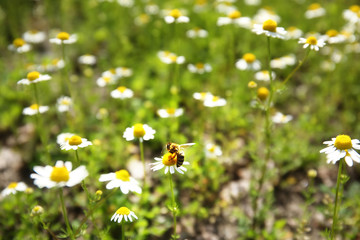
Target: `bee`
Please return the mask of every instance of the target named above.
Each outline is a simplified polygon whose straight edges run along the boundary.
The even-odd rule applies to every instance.
[[[181,167],[183,164],[185,158],[185,154],[183,150],[183,149],[194,145],[196,143],[190,143],[182,144],[170,143],[171,142],[167,143],[166,147],[169,153],[174,154],[176,154],[177,160],[176,166],[179,167]]]

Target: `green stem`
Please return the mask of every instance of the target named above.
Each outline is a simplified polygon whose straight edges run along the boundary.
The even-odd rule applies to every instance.
[[[66,209],[64,201],[63,192],[63,190],[60,186],[59,190],[60,200],[62,208],[63,214],[67,228],[67,232],[71,238],[71,239],[75,239],[74,234],[71,228],[68,218]]]
[[[76,163],[77,167],[80,166],[80,161],[78,153],[78,152],[77,148],[75,151],[76,159]]]
[[[40,221],[42,225],[44,230],[45,230],[51,235],[53,239],[58,240],[59,240],[54,233],[50,230],[41,217],[40,216]]]
[[[306,53],[303,59],[300,61],[299,62],[297,66],[285,79],[282,83],[282,85],[285,85],[294,74],[294,73],[298,71],[298,70],[303,64],[307,58],[310,52],[310,48],[309,48]]]
[[[173,215],[174,235],[175,240],[176,238],[176,230],[177,220],[176,222],[177,209],[176,205],[174,192],[173,188],[172,175],[173,174],[169,173],[169,179],[171,192],[172,198],[172,211]]]
[[[87,188],[85,182],[85,180],[82,180],[81,185],[84,191],[85,191],[88,198],[89,200],[90,198],[90,196]],[[76,158],[76,167],[80,166],[80,159],[78,154],[78,150],[76,148],[75,152]]]
[[[331,231],[331,238],[332,240],[335,239],[337,219],[337,217],[340,206],[338,206],[339,190],[341,179],[342,170],[343,164],[343,159],[341,159],[340,162],[338,172],[336,187],[335,205],[334,210],[333,217],[333,221]]]
[[[71,90],[71,86],[69,74],[68,67],[68,63],[66,59],[65,46],[65,44],[63,43],[61,43],[62,54],[62,58],[65,64],[63,72],[63,78],[67,79],[66,80],[67,87],[71,98],[74,101],[75,100]],[[62,83],[61,81],[61,85],[62,87]]]
[[[122,238],[120,239],[125,240],[125,236],[124,227],[124,220],[121,225],[121,228],[122,232],[121,230],[122,234]]]
[[[144,186],[146,182],[146,168],[144,156],[143,143],[143,139],[139,139],[140,154],[141,160],[143,164],[144,172]]]

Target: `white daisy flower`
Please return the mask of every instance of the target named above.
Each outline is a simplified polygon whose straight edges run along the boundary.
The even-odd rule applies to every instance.
[[[155,157],[156,162],[154,163],[150,163],[151,167],[151,170],[156,171],[160,170],[164,168],[165,168],[164,174],[165,173],[166,175],[169,171],[171,175],[175,173],[175,170],[181,174],[183,174],[188,170],[183,166],[186,165],[190,165],[190,163],[186,161],[183,162],[182,166],[178,167],[177,166],[177,154],[167,153],[161,158]]]
[[[204,100],[204,106],[209,107],[218,107],[225,106],[227,102],[224,98],[221,98],[217,96],[212,96],[211,98],[209,97]]]
[[[141,26],[146,24],[149,23],[150,19],[150,16],[148,14],[142,13],[144,14],[141,14],[134,18],[134,22],[137,26]]]
[[[194,29],[191,29],[186,32],[186,36],[189,38],[206,38],[208,35],[208,31],[204,30],[206,29],[196,28],[192,28]]]
[[[107,85],[116,83],[116,78],[115,78],[111,76],[102,76],[98,78],[96,82],[96,84],[100,87],[102,87],[107,86]]]
[[[92,142],[87,140],[86,138],[81,138],[80,136],[76,135],[72,135],[68,141],[66,141],[62,144],[60,146],[61,150],[65,150],[67,151],[71,149],[76,150],[79,148],[84,148],[88,146],[92,145]]]
[[[246,0],[244,1],[246,5],[252,6],[256,6],[260,4],[261,2],[261,0]]]
[[[183,108],[176,108],[178,109],[172,108],[168,108],[164,109],[159,109],[157,112],[158,115],[162,118],[168,118],[177,117],[183,115]]]
[[[97,61],[95,56],[94,55],[86,54],[84,55],[83,55],[78,58],[78,62],[81,64],[88,65],[92,65],[96,64]]]
[[[32,71],[27,74],[27,78],[26,79],[22,79],[17,82],[17,84],[30,85],[28,84],[35,83],[43,81],[46,81],[51,79],[51,76],[46,74],[44,75],[43,75],[36,71]]]
[[[188,70],[193,73],[203,74],[207,72],[211,72],[212,70],[212,69],[211,65],[207,63],[203,63],[199,62],[200,63],[192,64],[188,64]]]
[[[269,37],[284,39],[286,34],[287,33],[285,29],[281,27],[277,27],[277,22],[271,19],[267,19],[262,25],[260,24],[254,24],[252,31],[256,33],[257,35],[264,34]]]
[[[25,115],[34,115],[38,113],[43,113],[48,111],[49,109],[49,107],[47,106],[40,106],[37,104],[32,104],[31,106],[24,108],[22,113]]]
[[[114,173],[102,174],[99,179],[100,182],[110,181],[106,186],[107,189],[111,189],[119,187],[122,192],[123,193],[128,195],[129,191],[135,192],[140,194],[142,191],[137,181],[133,178],[132,178],[127,170],[119,170]]]
[[[24,39],[20,38],[16,38],[11,45],[8,46],[8,49],[12,51],[18,52],[19,53],[23,53],[27,52],[31,50],[31,45],[27,44]]]
[[[6,188],[2,190],[1,195],[1,197],[4,197],[11,194],[15,194],[20,191],[23,192],[27,189],[27,185],[23,182],[11,182]]]
[[[236,0],[217,0],[216,3],[216,9],[219,13],[228,14],[230,12],[235,11],[238,9],[232,4],[236,2]]]
[[[60,69],[64,68],[65,64],[64,60],[55,58],[49,63],[44,63],[36,67],[37,71],[44,72],[53,72]]]
[[[340,34],[337,30],[331,29],[327,31],[325,35],[322,36],[322,38],[323,40],[328,42],[329,44],[333,44],[342,43],[346,41],[346,37],[342,34]]]
[[[124,67],[119,67],[115,69],[116,75],[120,78],[124,77],[128,77],[132,76],[133,72],[132,69]]]
[[[185,57],[183,56],[178,56],[175,54],[168,51],[159,51],[157,55],[163,63],[170,64],[174,63],[179,64],[183,64],[185,61]]]
[[[206,158],[216,158],[221,156],[222,155],[222,151],[220,147],[220,146],[217,145],[213,143],[207,143],[205,147],[205,152]]]
[[[58,33],[56,38],[52,38],[49,40],[50,42],[58,45],[65,44],[72,44],[76,42],[77,40],[77,35],[75,34],[70,35],[69,33],[65,32],[62,32]]]
[[[164,19],[166,23],[170,24],[175,22],[176,23],[185,23],[189,22],[189,17],[182,15],[182,14],[179,9],[174,9],[170,11]]]
[[[250,53],[245,53],[242,58],[238,60],[235,64],[236,68],[240,70],[252,70],[256,71],[260,69],[261,67],[260,61],[256,59],[256,57],[254,54]]]
[[[65,187],[63,186],[71,187],[76,185],[80,183],[84,179],[88,176],[88,172],[85,166],[81,166],[72,171],[72,163],[68,161],[64,163],[62,160],[58,160],[54,167],[48,165],[44,167],[40,166],[35,166],[33,170],[37,173],[33,173],[29,176],[34,180],[34,184],[40,188]]]
[[[146,124],[145,124],[138,123],[133,126],[129,128],[126,128],[125,132],[124,132],[123,136],[127,141],[131,141],[135,139],[135,138],[139,138],[141,142],[142,141],[144,140],[147,141],[151,139],[154,139],[154,135],[156,132],[156,131]]]
[[[360,141],[357,139],[352,139],[347,135],[339,135],[335,138],[331,138],[333,139],[329,141],[324,141],[324,144],[328,145],[328,146],[320,151],[320,153],[325,153],[327,156],[327,163],[332,163],[334,164],[341,159],[344,158],[347,165],[351,167],[353,165],[353,161],[360,163],[360,155],[353,149],[360,150]]]
[[[44,210],[42,206],[38,205],[37,205],[32,208],[30,216],[33,217],[35,216],[39,216],[43,214],[44,212]]]
[[[282,69],[286,68],[288,66],[294,65],[296,63],[296,59],[295,55],[291,54],[278,58],[272,59],[270,63],[271,68],[275,68]]]
[[[240,11],[236,10],[235,10],[231,12],[230,12],[227,17],[219,17],[217,21],[217,26],[220,26],[232,24],[245,28],[250,29],[252,26],[252,20],[248,17],[241,17],[241,15]]]
[[[132,222],[133,221],[132,218],[133,216],[135,219],[139,219],[138,218],[133,211],[131,211],[126,207],[122,207],[118,209],[112,217],[111,220],[112,221],[120,223],[123,219],[127,222],[128,221]]]
[[[62,133],[58,135],[57,138],[57,144],[61,145],[60,146],[64,144],[69,141],[70,138],[76,134],[70,133]]]
[[[253,21],[256,23],[261,24],[265,22],[265,21],[270,19],[278,23],[281,19],[279,15],[276,14],[273,10],[266,8],[262,8],[260,9],[259,9],[253,18]]]
[[[118,79],[118,75],[116,74],[116,70],[115,68],[111,68],[111,69],[104,71],[101,76],[106,77],[116,78],[114,79],[116,80]]]
[[[360,10],[360,6],[358,5],[353,5],[348,8],[350,9],[346,9],[343,11],[343,15],[344,19],[352,23],[355,23],[359,21],[360,15],[359,17]]]
[[[319,3],[314,3],[310,5],[309,6],[306,12],[305,11],[305,16],[308,20],[309,19],[320,17],[325,15],[326,11],[324,8],[323,9]]]
[[[214,96],[209,92],[196,92],[193,94],[193,98],[197,100],[204,101],[206,101],[204,100],[209,98],[210,99]]]
[[[318,39],[314,36],[311,36],[306,39],[304,38],[300,38],[298,42],[300,44],[304,44],[303,48],[307,48],[309,45],[311,50],[319,51],[319,48],[323,47],[326,44],[324,40],[322,39]]]
[[[72,99],[69,97],[67,96],[63,96],[57,99],[57,108],[59,112],[66,112],[70,110],[73,104]]]
[[[37,44],[45,41],[46,37],[46,36],[45,32],[34,30],[29,30],[31,31],[26,31],[23,35],[23,39],[27,42],[35,44]]]
[[[303,35],[303,31],[300,29],[296,27],[292,26],[286,29],[287,31],[287,35],[286,33],[285,39],[298,39]]]
[[[117,2],[120,6],[128,8],[130,8],[134,6],[134,0],[117,0]]]
[[[293,118],[293,116],[291,115],[284,115],[283,113],[279,112],[278,112],[272,117],[272,121],[275,123],[280,124],[284,124],[290,122]]]
[[[127,88],[123,86],[121,86],[111,92],[111,96],[114,98],[124,99],[128,98],[132,98],[133,96],[133,92],[132,90]]]
[[[254,77],[255,77],[256,80],[261,81],[270,81],[270,75],[268,70],[261,70],[263,71],[256,72]],[[274,80],[276,78],[276,74],[272,71],[272,79]]]
[[[159,6],[154,3],[149,2],[149,3],[146,4],[145,8],[145,12],[150,15],[155,15],[159,13]]]

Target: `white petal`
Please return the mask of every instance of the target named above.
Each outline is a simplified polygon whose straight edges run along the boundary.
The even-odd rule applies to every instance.
[[[173,174],[175,173],[174,166],[170,166],[170,173]]]
[[[165,166],[165,173],[166,175],[169,170],[169,167],[167,166]]]
[[[346,162],[348,166],[352,167],[353,166],[353,162],[351,158],[352,157],[346,156],[345,158],[345,162]]]
[[[107,174],[101,174],[99,180],[100,182],[109,181],[115,179],[115,173],[109,173]]]

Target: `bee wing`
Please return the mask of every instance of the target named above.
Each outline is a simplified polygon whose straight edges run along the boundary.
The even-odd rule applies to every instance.
[[[179,145],[181,149],[187,148],[192,146],[196,144],[194,143],[187,143],[185,144]]]

